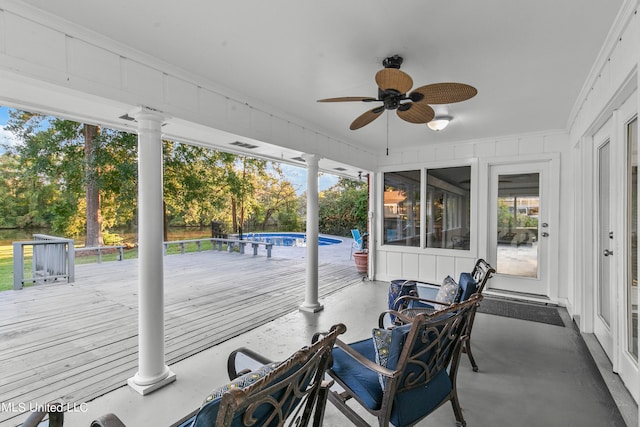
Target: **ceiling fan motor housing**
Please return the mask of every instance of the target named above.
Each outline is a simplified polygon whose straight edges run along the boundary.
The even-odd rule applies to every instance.
[[[391,68],[400,69],[401,65],[403,62],[403,58],[398,55],[393,55],[395,56],[388,57],[384,59],[382,63],[385,68]]]
[[[397,91],[392,89],[388,90],[383,90],[379,89],[379,94],[378,99],[383,101],[385,110],[393,110],[397,109],[401,105],[400,101],[405,98],[401,93]]]

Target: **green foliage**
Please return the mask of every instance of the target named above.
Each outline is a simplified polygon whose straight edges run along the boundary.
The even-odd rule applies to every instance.
[[[101,214],[103,226],[123,225],[133,220],[135,211],[136,177],[136,135],[105,129],[100,132],[94,141],[95,147],[95,157],[89,160],[85,159],[83,125],[76,122],[34,114],[17,110],[10,110],[7,128],[15,135],[19,142],[16,146],[4,148],[8,151],[2,156],[12,158],[17,167],[13,173],[5,163],[0,164],[0,173],[6,183],[7,177],[21,182],[20,194],[15,197],[17,206],[14,206],[17,227],[50,226],[54,232],[76,237],[85,231],[86,217],[85,207],[86,167],[92,168],[95,173],[88,175],[95,179],[100,190],[100,197],[102,205]],[[0,200],[4,192],[0,187]],[[121,203],[123,199],[130,203]]]
[[[252,205],[250,216],[252,222],[259,226],[253,228],[265,231],[275,221],[277,225],[277,229],[281,231],[300,231],[299,224],[300,222],[297,210],[297,196],[291,183],[287,181],[281,169],[278,165],[272,164],[269,172],[262,174],[261,178],[255,182],[255,201]]]
[[[527,215],[523,213],[518,214],[514,219],[511,206],[504,204],[498,206],[498,228],[501,229],[530,228],[537,228],[538,224],[538,218]]]
[[[362,231],[367,230],[368,192],[366,183],[340,178],[337,184],[325,191],[320,193],[319,204],[319,229],[321,233],[343,236],[350,236],[350,230],[356,228]]]
[[[166,204],[167,214],[171,223],[189,225],[204,225],[215,219],[219,220],[224,216],[221,212],[225,210],[226,190],[225,176],[222,169],[227,161],[227,156],[217,151],[168,141],[164,142],[164,199]]]
[[[112,233],[108,231],[104,230],[102,234],[104,243],[107,246],[112,246],[123,245],[124,241],[123,237],[116,233]]]
[[[85,153],[84,124],[17,110],[10,110],[7,127],[16,137],[18,145],[5,147],[5,152],[0,155],[0,227],[49,227],[54,234],[77,238],[86,232],[86,188],[88,180],[95,181],[99,190],[99,216],[105,244],[113,244],[109,230],[129,228],[135,224],[137,208],[137,135],[99,127],[89,154]],[[222,223],[225,232],[235,232],[239,225],[246,225],[251,229],[277,228],[283,231],[300,231],[304,226],[301,219],[306,213],[305,195],[299,197],[277,163],[265,161],[176,142],[163,141],[165,214],[169,224],[208,226],[212,220]],[[367,201],[366,186],[357,182],[341,179],[338,184],[320,196],[320,230],[325,233],[348,235],[351,228],[366,229]]]

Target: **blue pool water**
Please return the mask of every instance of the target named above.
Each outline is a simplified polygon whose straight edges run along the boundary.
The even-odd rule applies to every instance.
[[[272,243],[276,246],[295,246],[302,247],[306,246],[306,237],[305,233],[280,232],[278,233],[243,233],[243,239],[250,240],[263,241],[268,243]],[[318,241],[319,239],[318,246],[324,246],[342,243],[342,240],[319,235]]]

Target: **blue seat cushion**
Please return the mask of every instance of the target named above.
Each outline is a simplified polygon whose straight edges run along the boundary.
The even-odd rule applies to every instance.
[[[435,409],[450,394],[452,389],[447,370],[443,369],[425,385],[396,393],[394,398],[390,421],[395,426],[411,425]],[[381,408],[383,396],[383,389],[376,372],[366,368],[337,346],[333,351],[333,361],[332,372],[370,409],[375,411]],[[387,355],[387,368],[392,370],[396,369],[398,360],[411,325],[407,325],[392,329],[390,348]],[[350,344],[351,348],[370,360],[376,362],[375,339],[367,339]],[[411,376],[419,373],[425,367],[416,365],[408,368],[403,377]],[[419,347],[429,346],[428,340],[424,344],[419,340]],[[426,352],[423,356],[426,362],[430,356],[430,352]],[[449,312],[447,316],[453,315]]]
[[[477,283],[471,275],[470,273],[463,272],[460,276],[458,283],[459,287],[461,288],[461,292],[459,302],[463,302],[470,298],[470,296],[477,292]]]
[[[390,420],[391,424],[397,427],[412,425],[417,421],[431,412],[450,394],[452,389],[450,380],[447,372],[444,368],[425,386],[411,389],[397,393],[394,399]]]
[[[362,400],[363,404],[372,410],[378,410],[381,406],[383,391],[376,372],[366,368],[356,361],[343,350],[337,347],[332,350],[333,360],[333,364],[331,369],[338,378]],[[375,351],[372,339],[367,339],[350,344],[351,348],[359,353],[369,360],[375,363]]]

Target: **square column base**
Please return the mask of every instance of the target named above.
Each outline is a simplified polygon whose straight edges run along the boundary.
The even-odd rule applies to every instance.
[[[302,311],[312,313],[316,313],[322,311],[324,308],[324,306],[320,304],[312,306],[305,306],[303,305],[299,306],[299,310]]]
[[[139,385],[134,382],[132,377],[127,380],[128,385],[134,390],[143,396],[147,395],[175,381],[176,379],[176,374],[170,370],[168,376],[161,380],[153,384],[147,385]]]

